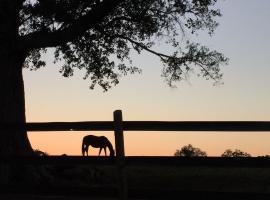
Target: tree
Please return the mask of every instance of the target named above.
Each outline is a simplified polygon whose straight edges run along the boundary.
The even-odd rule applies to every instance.
[[[165,66],[162,73],[169,85],[173,86],[175,82],[185,79],[186,75],[192,71],[208,79],[212,79],[216,83],[222,79],[222,74],[219,65],[227,63],[227,59],[219,52],[210,50],[206,47],[186,40],[184,44],[182,38],[187,33],[195,33],[201,30],[206,30],[211,36],[218,25],[214,18],[221,16],[220,11],[214,7],[217,0],[101,0],[0,0],[0,7],[0,53],[1,67],[0,90],[1,94],[0,103],[1,108],[0,120],[6,127],[12,127],[25,124],[25,108],[24,89],[22,71],[24,67],[35,71],[46,64],[40,57],[49,48],[53,48],[54,52],[55,62],[61,61],[64,63],[60,71],[64,77],[72,76],[75,68],[84,69],[86,73],[84,78],[89,78],[91,90],[98,84],[106,91],[112,86],[118,84],[120,76],[140,72],[141,70],[133,65],[129,56],[131,51],[139,53],[145,51],[157,56]],[[27,136],[25,129],[12,129],[0,130],[0,155],[26,155],[33,154],[33,150]],[[166,54],[153,48],[157,38],[162,39],[168,45],[175,49],[171,54]]]
[[[230,149],[226,149],[228,150],[225,150],[223,154],[222,153],[221,157],[251,157],[251,155],[249,153],[241,151],[242,150],[236,149],[234,151]]]
[[[183,146],[180,150],[176,150],[175,154],[174,155],[174,156],[187,157],[206,157],[207,155],[207,153],[198,148],[194,147],[190,144],[189,144],[185,146]]]

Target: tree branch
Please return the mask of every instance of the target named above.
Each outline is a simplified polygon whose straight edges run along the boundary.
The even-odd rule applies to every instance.
[[[42,31],[31,33],[22,37],[21,38],[22,45],[25,49],[30,50],[42,48],[53,47],[66,43],[75,39],[80,36],[93,27],[111,13],[118,5],[125,0],[103,0],[101,3],[91,10],[85,15],[81,17],[74,21],[71,25],[66,28],[62,30],[58,30],[54,32],[48,32]]]
[[[135,41],[130,38],[124,36],[118,35],[117,37],[128,40],[130,43],[134,44],[151,53],[159,57],[160,57],[161,60],[170,58],[174,58],[174,57],[164,54],[157,52],[148,48],[143,44],[142,44],[139,42]],[[193,61],[195,65],[198,65],[202,70],[203,71],[213,80],[216,82],[218,82],[218,80],[205,68],[203,63],[198,60],[194,60],[187,58],[186,57],[187,61],[193,62],[191,61]],[[183,64],[185,64],[184,62]]]
[[[117,37],[127,40],[131,43],[136,45],[145,50],[161,58],[165,57],[166,58],[170,58],[171,56],[166,55],[155,51],[148,48],[143,44],[139,42],[135,41],[130,38],[120,35],[117,35]]]

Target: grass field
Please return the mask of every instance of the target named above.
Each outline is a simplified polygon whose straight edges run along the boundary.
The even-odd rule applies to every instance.
[[[270,169],[264,168],[221,168],[199,167],[137,167],[133,168],[131,167],[128,171],[128,186],[131,188],[143,188],[162,189],[166,188],[174,190],[185,191],[204,191],[227,192],[243,192],[266,193],[270,193]]]
[[[167,189],[181,191],[203,191],[226,192],[241,192],[270,193],[270,168],[224,168],[220,167],[216,168],[212,167],[158,167],[146,166],[140,167],[137,166],[133,167],[127,167],[126,172],[128,188],[133,189],[154,189],[158,190],[163,189]],[[74,166],[56,167],[49,166],[47,172],[38,177],[40,185],[46,185],[52,187],[83,187],[81,188],[88,187],[108,187],[117,188],[117,178],[116,169],[112,167]],[[34,180],[28,179],[29,185]],[[21,184],[25,184],[23,180],[22,180]]]
[[[159,196],[165,193],[182,194],[193,192],[199,195],[211,193],[237,193],[260,194],[268,195],[266,199],[270,197],[270,168],[264,167],[265,168],[229,167],[205,167],[201,166],[197,167],[180,166],[182,167],[172,166],[128,166],[126,169],[126,174],[129,192],[135,197],[152,196]],[[26,173],[14,177],[14,181],[12,186],[7,188],[7,192],[14,190],[14,187],[20,188],[22,192],[26,191],[36,193],[48,194],[55,199],[65,197],[72,199],[70,195],[74,193],[80,194],[77,199],[82,199],[86,196],[100,196],[103,198],[109,198],[117,195],[117,171],[115,167],[111,166],[75,165],[45,165],[40,168],[30,167],[26,167]],[[240,199],[248,199],[246,198],[237,198]]]

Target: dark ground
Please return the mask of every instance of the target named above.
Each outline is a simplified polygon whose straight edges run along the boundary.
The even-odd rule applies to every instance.
[[[254,200],[270,200],[270,167],[226,167],[188,166],[128,166],[126,172],[130,199],[134,200],[159,199],[163,199],[167,200],[171,199],[222,200]],[[43,173],[39,174],[32,168],[26,168],[33,178],[29,178],[25,173],[17,177],[15,184],[8,187],[1,187],[0,200],[11,200],[15,199],[30,200],[83,200],[87,199],[100,200],[112,200],[117,199],[117,175],[115,167],[111,166],[102,166],[72,165],[60,165],[62,166],[47,165],[42,168]],[[34,184],[38,180],[40,184]],[[28,179],[24,179],[25,175]]]

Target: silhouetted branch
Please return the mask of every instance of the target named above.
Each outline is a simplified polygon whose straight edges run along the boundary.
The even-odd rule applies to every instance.
[[[59,45],[64,44],[77,38],[93,27],[95,25],[99,23],[120,4],[123,0],[104,0],[98,5],[93,9],[89,11],[86,15],[80,17],[74,21],[71,25],[66,28],[62,30],[58,30],[54,32],[40,31],[32,33],[22,37],[21,40],[25,49],[31,50],[34,49],[50,47],[54,47]]]

